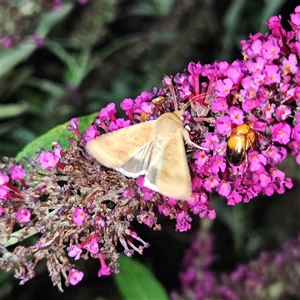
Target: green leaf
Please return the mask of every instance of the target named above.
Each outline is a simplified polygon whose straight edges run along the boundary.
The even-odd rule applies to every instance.
[[[265,22],[269,20],[270,17],[277,14],[285,3],[286,3],[286,0],[269,1],[265,0],[265,4],[263,9],[261,13],[261,24],[259,29],[258,27],[258,31],[263,33],[267,31],[267,27],[265,23]]]
[[[166,16],[171,12],[172,8],[174,5],[175,4],[175,0],[162,1],[160,0],[152,0],[152,2],[160,16]]]
[[[59,9],[49,12],[43,15],[42,16],[36,30],[39,36],[44,37],[45,37],[52,28],[58,23],[62,20],[70,13],[74,6],[75,5],[68,3],[70,4],[65,4],[61,6],[60,7]]]
[[[72,86],[79,86],[82,81],[93,68],[94,66],[90,65],[90,48],[83,48],[79,55],[75,57],[67,52],[60,44],[48,39],[45,43],[49,50],[51,51],[66,64],[67,68],[67,72],[65,78],[68,84]]]
[[[19,104],[0,104],[0,120],[3,119],[10,118],[14,117],[19,116],[25,112],[26,112],[28,108],[27,104],[23,103]]]
[[[171,11],[174,5],[175,1],[175,0],[162,1],[160,0],[150,0],[152,1],[146,0],[140,0],[140,1],[136,3],[134,7],[130,10],[129,14],[131,15],[146,16],[151,16],[160,17],[167,16]]]
[[[45,78],[29,77],[28,78],[28,83],[27,83],[29,86],[34,87],[48,94],[53,97],[57,98],[62,97],[62,96],[65,92],[62,85],[53,81],[49,80]],[[40,107],[38,107],[38,110],[40,110]]]
[[[0,56],[0,66],[1,64],[0,73],[0,77],[12,69],[21,62],[27,59],[31,53],[35,50],[35,45],[33,41],[26,41],[22,43],[18,46],[18,47],[4,51]]]
[[[0,55],[0,77],[2,76],[12,69],[17,65],[27,59],[32,53],[36,48],[35,42],[31,40],[27,40],[22,42],[19,46],[13,49],[8,49]],[[36,31],[39,37],[44,38],[48,33],[54,25],[55,25],[67,15],[72,9],[73,5],[67,4],[60,7],[60,9],[55,11],[44,14],[41,18],[38,26]]]
[[[123,299],[127,300],[137,299],[141,299],[145,300],[150,299],[161,300],[168,299],[168,296],[165,290],[161,284],[154,276],[147,267],[138,261],[128,257],[124,255],[121,255],[118,261],[120,265],[120,273],[115,275],[114,276],[115,283],[118,287]]]
[[[157,11],[155,7],[151,1],[146,0],[142,0],[138,2],[137,2],[135,6],[131,9],[129,13],[130,15],[145,16],[157,16]]]
[[[75,60],[72,56],[72,55],[67,52],[63,47],[62,45],[58,43],[53,40],[47,39],[45,42],[45,46],[51,51],[63,62],[69,67],[74,64],[75,64]]]
[[[70,122],[66,122],[53,128],[45,134],[39,137],[35,140],[30,143],[22,150],[17,154],[16,159],[18,160],[24,157],[32,157],[39,148],[42,148],[48,150],[52,150],[52,142],[58,141],[64,150],[69,144],[68,137],[74,133],[67,130],[66,127]],[[88,116],[81,117],[79,118],[80,122],[79,129],[81,132],[86,130],[88,127],[94,120],[98,113],[93,114]]]

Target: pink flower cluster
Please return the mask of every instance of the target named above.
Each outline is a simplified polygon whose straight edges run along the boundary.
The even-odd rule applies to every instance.
[[[299,288],[299,274],[297,271],[300,265],[299,246],[300,248],[300,236],[285,243],[282,249],[276,253],[270,253],[262,252],[257,260],[251,262],[246,265],[240,265],[232,272],[228,274],[218,274],[212,271],[212,264],[218,259],[213,254],[213,236],[208,232],[204,230],[193,240],[192,246],[186,252],[182,261],[182,272],[179,273],[180,289],[170,295],[172,300],[187,299],[206,299],[217,300],[222,299],[226,300],[251,299],[298,299],[300,295]]]
[[[4,206],[4,201],[9,201],[14,198],[20,200],[21,202],[19,206],[11,217],[16,219],[20,223],[25,223],[30,222],[31,213],[29,209],[21,205],[24,198],[21,190],[16,186],[15,182],[20,182],[23,188],[28,188],[28,185],[26,184],[24,179],[26,175],[25,171],[21,165],[15,165],[10,167],[9,171],[9,175],[0,172],[0,218],[5,211]]]
[[[300,5],[291,16],[291,32],[282,28],[280,17],[272,17],[267,23],[272,33],[254,35],[242,42],[244,60],[237,60],[230,64],[226,62],[216,62],[212,64],[189,63],[187,70],[178,74],[174,78],[166,76],[163,81],[167,89],[155,90],[151,93],[144,92],[135,99],[125,99],[120,105],[130,120],[118,119],[115,115],[116,111],[115,104],[111,103],[100,111],[99,116],[94,125],[87,130],[86,141],[100,134],[100,128],[107,132],[119,129],[139,122],[156,119],[163,113],[174,110],[178,104],[189,101],[192,109],[184,114],[184,123],[192,129],[192,139],[207,150],[196,151],[192,160],[189,161],[193,192],[190,199],[187,199],[188,208],[183,204],[165,202],[159,204],[160,210],[164,215],[175,215],[177,220],[176,228],[181,231],[189,229],[189,210],[201,217],[215,218],[215,212],[210,206],[209,195],[214,191],[226,198],[228,206],[242,202],[247,203],[261,192],[269,197],[276,192],[280,194],[284,193],[285,189],[293,186],[291,179],[286,177],[284,172],[278,169],[277,165],[281,163],[289,153],[296,157],[296,161],[300,164],[300,73],[299,69],[300,45]],[[250,123],[255,136],[255,143],[250,143],[246,132],[240,136],[246,141],[244,145],[245,157],[239,165],[231,164],[226,155],[227,140],[237,126]],[[143,187],[139,178],[136,183],[144,194],[144,199],[148,200],[150,191]],[[165,102],[160,106],[156,105],[155,98],[161,96],[165,97]]]

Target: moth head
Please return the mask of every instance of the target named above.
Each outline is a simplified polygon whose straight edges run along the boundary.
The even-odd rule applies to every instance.
[[[184,120],[183,116],[183,112],[185,111],[179,110],[175,110],[173,113],[181,120],[183,121]]]
[[[184,119],[184,117],[183,116],[185,111],[190,105],[190,101],[189,101],[183,105],[180,110],[178,109],[173,112],[182,122]]]

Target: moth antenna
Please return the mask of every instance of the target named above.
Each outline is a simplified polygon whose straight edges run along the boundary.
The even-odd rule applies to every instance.
[[[192,100],[199,98],[203,96],[207,96],[209,94],[207,93],[201,93],[203,94],[199,94],[194,96],[190,99],[189,99],[187,103],[186,102],[180,110],[183,114],[184,110],[186,110],[189,106],[193,105],[191,103],[194,101]]]
[[[195,99],[197,100],[198,98],[202,98],[204,97],[206,101],[208,95],[210,95],[213,93],[204,92],[206,93],[203,93],[195,95],[191,98],[188,100],[191,102]]]
[[[165,75],[165,76],[169,78],[168,83],[166,81],[165,83],[171,94],[171,96],[173,100],[174,105],[174,109],[175,111],[179,109],[177,99],[176,93],[174,87],[172,83],[172,79],[169,77]]]
[[[191,104],[190,100],[187,102],[186,102],[180,110],[183,115],[184,112]]]

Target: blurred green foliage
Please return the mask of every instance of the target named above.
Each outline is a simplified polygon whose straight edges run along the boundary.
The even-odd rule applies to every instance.
[[[190,61],[199,61],[203,64],[219,60],[231,61],[241,57],[239,44],[241,39],[246,39],[250,33],[265,32],[265,23],[270,16],[280,14],[287,20],[296,5],[295,1],[231,0],[184,0],[90,0],[84,5],[74,0],[65,1],[51,0],[0,0],[2,15],[0,22],[2,41],[9,36],[11,47],[1,47],[0,62],[1,89],[0,102],[0,156],[14,156],[18,153],[31,155],[35,148],[45,146],[45,141],[62,139],[64,124],[52,130],[46,138],[43,134],[59,124],[64,123],[72,118],[94,113],[111,101],[117,103],[128,97],[134,98],[143,91],[150,91],[155,87],[161,87],[162,74],[173,75],[184,70]],[[296,179],[296,189],[287,193],[291,203],[286,205],[280,196],[266,199],[261,197],[248,204],[232,208],[222,204],[222,199],[212,199],[212,206],[217,209],[218,219],[214,224],[217,239],[216,252],[225,258],[215,267],[219,271],[231,271],[239,261],[245,261],[263,249],[275,249],[283,240],[299,231],[299,209],[297,189],[300,179],[293,162],[288,162],[289,176]],[[75,288],[68,288],[63,296],[53,289],[45,271],[46,266],[40,266],[38,273],[45,274],[26,283],[25,287],[12,291],[16,282],[12,283],[0,275],[6,284],[2,291],[8,296],[4,299],[61,299],[95,299],[95,295],[104,295],[96,299],[120,299],[119,294],[110,278],[96,278],[97,268],[91,264],[89,269],[92,275],[86,275],[86,283],[81,283]],[[178,288],[177,276],[184,247],[188,246],[192,232],[185,234],[174,233],[174,224],[162,218],[163,232],[159,233],[143,228],[136,229],[143,231],[151,245],[143,259],[146,264],[153,267],[155,275],[162,281],[167,291]],[[53,9],[53,4],[62,2],[60,7]],[[91,117],[86,117],[84,122],[90,122]],[[24,149],[34,139],[33,144]],[[196,229],[198,220],[193,223]]]
[[[246,38],[249,32],[257,32],[269,16],[276,13],[284,2],[276,1],[276,8],[273,1],[224,1],[220,2],[208,0],[170,1],[149,0],[135,1],[100,1],[90,0],[84,5],[79,5],[80,1],[36,0],[18,1],[2,0],[0,4],[3,13],[0,21],[2,40],[9,37],[11,45],[9,48],[2,47],[0,59],[1,93],[0,116],[1,126],[0,130],[1,140],[0,155],[14,156],[25,145],[57,124],[68,121],[72,117],[84,115],[97,111],[107,103],[114,102],[118,103],[127,97],[135,97],[144,90],[151,91],[153,87],[160,87],[163,74],[174,75],[184,69],[190,61],[211,62],[216,59],[233,60],[238,51],[240,37]],[[55,3],[62,3],[61,7],[55,7]],[[245,23],[245,16],[249,17]]]

